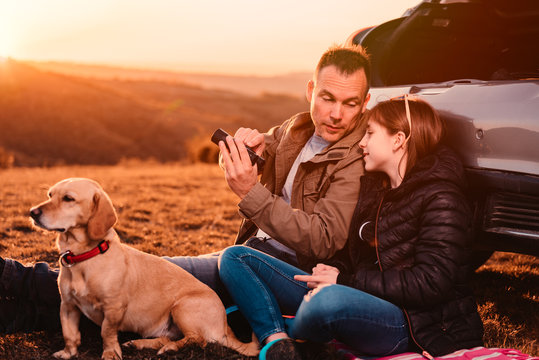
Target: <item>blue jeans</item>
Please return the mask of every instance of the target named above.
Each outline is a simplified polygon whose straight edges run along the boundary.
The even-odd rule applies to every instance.
[[[278,332],[287,332],[291,337],[318,342],[326,342],[334,339],[344,343],[362,354],[374,356],[383,356],[406,351],[408,347],[408,327],[403,311],[395,305],[359,290],[341,285],[333,285],[325,287],[311,295],[305,283],[292,279],[297,274],[305,274],[305,272],[280,260],[251,248],[240,246],[234,246],[222,251],[219,266],[219,274],[229,293],[249,322],[261,343],[269,336]],[[286,326],[282,316],[295,314],[295,319]]]
[[[181,267],[214,290],[219,296],[226,308],[234,303],[233,302],[226,288],[221,281],[219,274],[218,265],[219,257],[222,251],[196,256],[188,256],[162,257],[165,259]],[[254,237],[248,240],[241,246],[252,247],[284,260],[293,264],[297,264],[297,260],[295,254],[292,250],[272,239],[262,239]]]

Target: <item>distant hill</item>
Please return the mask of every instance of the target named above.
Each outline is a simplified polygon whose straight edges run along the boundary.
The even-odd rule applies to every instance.
[[[272,76],[249,76],[214,74],[191,73],[160,70],[138,69],[100,65],[83,64],[59,62],[27,62],[26,63],[38,69],[51,72],[88,78],[128,80],[141,80],[175,82],[200,86],[206,89],[216,89],[233,91],[252,96],[258,96],[265,93],[280,94],[300,97],[304,96],[307,82],[311,79],[312,73],[302,72]]]
[[[211,146],[208,139],[214,129],[221,127],[233,133],[240,126],[257,128],[263,130],[280,123],[293,114],[308,109],[306,101],[302,98],[292,96],[267,94],[254,97],[223,90],[210,90],[161,78],[157,80],[121,80],[117,78],[86,78],[40,70],[28,64],[10,60],[0,63],[0,147],[14,154],[15,164],[28,166],[66,164],[115,164],[125,158],[155,159],[159,161],[174,161],[187,158],[195,143]]]

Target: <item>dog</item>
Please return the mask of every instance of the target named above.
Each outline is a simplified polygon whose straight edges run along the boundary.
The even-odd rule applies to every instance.
[[[141,334],[145,339],[131,340],[123,345],[139,348],[153,348],[161,354],[167,351],[176,351],[187,343],[197,343],[204,347],[207,342],[216,342],[248,356],[256,356],[259,351],[259,345],[255,338],[248,344],[238,340],[227,323],[226,311],[219,297],[214,291],[183,269],[157,256],[142,252],[121,242],[113,227],[118,219],[109,197],[97,182],[83,178],[68,178],[49,188],[48,200],[30,209],[30,216],[36,226],[58,232],[57,245],[61,253],[58,283],[61,297],[60,317],[65,345],[64,349],[53,354],[55,358],[68,359],[76,355],[81,341],[79,323],[81,312],[101,327],[103,346],[102,359],[122,359],[122,354],[117,335],[118,331],[126,331]]]

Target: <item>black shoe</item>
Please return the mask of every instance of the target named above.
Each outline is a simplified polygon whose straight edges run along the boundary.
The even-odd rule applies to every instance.
[[[262,349],[259,355],[259,360],[301,360],[302,358],[301,354],[297,346],[295,341],[289,338],[275,340],[265,345]]]

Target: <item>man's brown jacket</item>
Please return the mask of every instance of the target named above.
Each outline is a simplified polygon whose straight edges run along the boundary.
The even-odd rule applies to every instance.
[[[315,130],[309,112],[298,114],[265,134],[266,147],[263,155],[266,161],[260,180],[239,204],[240,214],[244,217],[235,244],[241,244],[254,235],[259,228],[272,237],[295,251],[301,267],[308,272],[316,262],[329,258],[343,248],[348,236],[350,223],[359,194],[360,178],[364,172],[362,153],[359,143],[365,131],[365,124],[361,124],[350,133],[315,156],[309,161],[299,165],[293,184],[290,206],[280,198],[288,174],[296,158]]]

